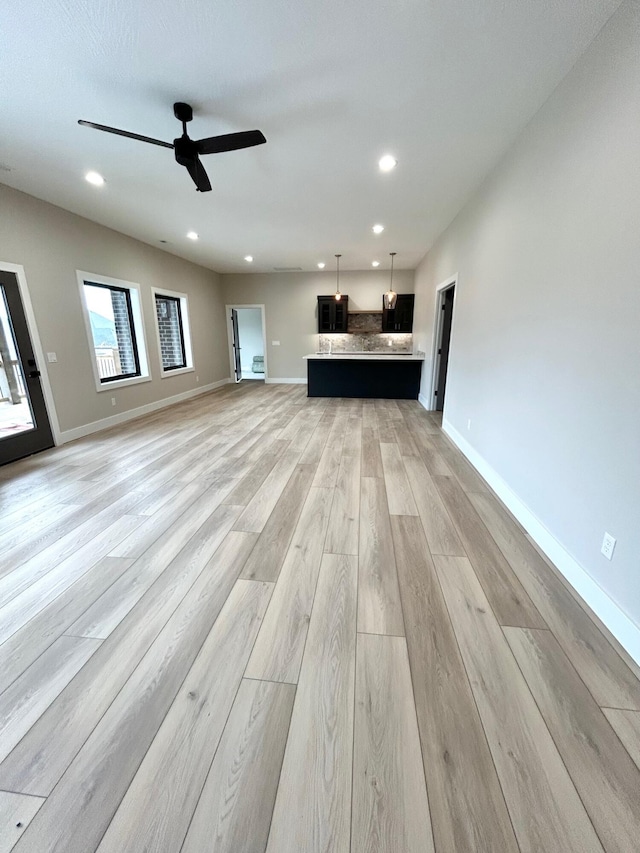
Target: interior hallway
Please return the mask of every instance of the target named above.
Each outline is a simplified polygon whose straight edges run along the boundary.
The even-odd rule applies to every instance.
[[[438,417],[411,401],[307,399],[305,386],[241,383],[0,469],[2,493],[0,587],[0,850],[21,853],[219,852],[342,853],[366,851],[459,853],[637,851],[640,834],[640,685],[637,668],[599,626],[441,430]]]

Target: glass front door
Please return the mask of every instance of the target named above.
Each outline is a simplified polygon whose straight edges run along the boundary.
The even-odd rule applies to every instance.
[[[50,447],[54,444],[41,385],[40,375],[33,351],[16,275],[9,272],[0,271],[0,465]]]

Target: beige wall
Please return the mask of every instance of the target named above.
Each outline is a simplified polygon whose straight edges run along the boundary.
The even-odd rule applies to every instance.
[[[640,126],[638,115],[640,84],[640,5],[625,3],[541,110],[491,177],[438,241],[416,272],[417,334],[430,348],[435,287],[454,273],[459,274],[444,417],[503,481],[542,526],[635,623],[640,626]],[[618,539],[612,563],[599,552],[605,530]],[[422,391],[428,395],[428,365]]]
[[[317,322],[317,296],[335,293],[336,276],[335,271],[326,271],[315,273],[229,274],[221,276],[225,304],[265,304],[268,370],[270,379],[306,378],[306,367],[303,356],[318,349]],[[372,270],[340,273],[341,291],[349,296],[349,310],[381,310],[383,293],[388,289],[389,272],[384,270]],[[414,271],[394,271],[394,289],[400,293],[414,293]],[[280,346],[272,346],[272,340],[280,340]]]
[[[23,265],[43,350],[57,352],[58,363],[44,365],[48,372],[61,431],[67,431],[216,382],[229,376],[224,312],[219,278],[217,274],[0,184],[0,261]],[[152,381],[110,391],[97,392],[91,366],[89,346],[83,320],[76,269],[142,284],[143,310]],[[188,293],[195,372],[161,379],[151,291],[152,286]],[[116,397],[116,408],[111,405],[111,396]]]

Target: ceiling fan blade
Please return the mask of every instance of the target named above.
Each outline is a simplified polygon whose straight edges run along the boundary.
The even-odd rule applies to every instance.
[[[170,143],[145,136],[99,124],[79,119],[78,124],[106,132],[149,143],[166,148],[173,149],[174,146]]]
[[[204,167],[198,157],[196,156],[194,160],[184,164],[195,184],[198,191],[203,192],[211,191],[211,184]]]
[[[239,132],[221,135],[203,139],[196,142],[197,148],[199,154],[205,154],[218,153],[241,149],[265,143],[267,141],[261,131],[257,130],[250,130],[252,131]]]

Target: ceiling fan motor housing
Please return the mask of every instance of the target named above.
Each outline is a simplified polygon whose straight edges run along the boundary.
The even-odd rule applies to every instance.
[[[197,143],[186,136],[181,136],[173,140],[174,148],[175,158],[178,163],[185,166],[194,162],[198,155]]]

